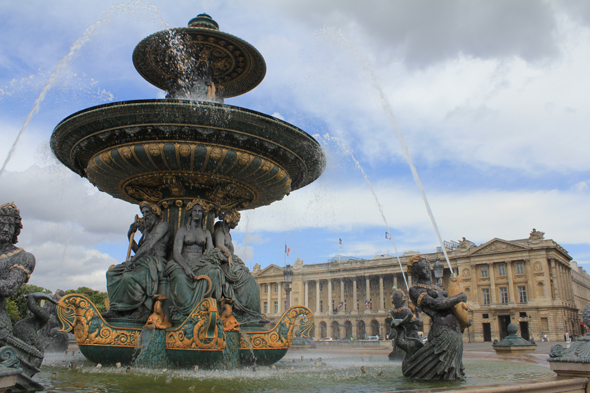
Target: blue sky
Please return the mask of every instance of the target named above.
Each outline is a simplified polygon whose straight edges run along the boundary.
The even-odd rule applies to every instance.
[[[509,240],[526,238],[533,227],[561,244],[582,267],[590,264],[590,156],[589,109],[590,74],[590,4],[571,1],[523,1],[465,2],[321,0],[239,1],[116,2],[108,1],[18,2],[3,0],[0,5],[0,162],[4,159],[41,91],[54,74],[55,82],[24,131],[13,156],[0,178],[0,202],[15,201],[21,210],[25,226],[18,244],[37,256],[38,264],[30,282],[52,289],[67,289],[85,285],[105,290],[105,269],[125,258],[125,233],[138,208],[103,194],[58,163],[48,148],[51,131],[62,119],[81,109],[109,102],[163,97],[164,93],[143,80],[132,66],[131,53],[141,39],[167,27],[181,27],[200,12],[207,12],[219,23],[220,29],[252,43],[267,61],[267,76],[254,91],[225,101],[281,118],[316,136],[324,148],[328,159],[326,171],[316,182],[269,206],[244,213],[234,236],[238,254],[250,265],[283,264],[285,242],[291,250],[287,263],[299,258],[306,263],[325,262],[340,252],[355,258],[393,252],[393,246],[383,238],[386,227],[369,185],[349,154],[359,162],[373,188],[399,251],[430,251],[439,245],[396,135],[394,121],[406,141],[444,240],[457,240],[464,236],[478,245],[495,237]],[[64,66],[55,71],[65,56]]]

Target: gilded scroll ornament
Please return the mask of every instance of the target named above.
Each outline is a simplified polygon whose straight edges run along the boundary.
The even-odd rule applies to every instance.
[[[314,323],[314,316],[311,310],[306,307],[300,306],[296,306],[288,309],[281,317],[276,325],[270,330],[262,332],[246,332],[251,343],[252,349],[256,350],[265,349],[286,349],[291,346],[293,339],[293,333],[296,321],[301,315],[303,319],[298,326],[303,337],[309,337],[309,333]],[[250,350],[250,347],[244,338],[240,336],[240,350]]]

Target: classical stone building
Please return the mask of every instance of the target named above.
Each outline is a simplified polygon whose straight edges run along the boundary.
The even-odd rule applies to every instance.
[[[565,333],[582,334],[580,311],[590,299],[590,277],[574,262],[565,249],[551,239],[544,239],[544,233],[533,230],[528,238],[508,241],[496,238],[478,246],[467,240],[448,243],[447,253],[454,272],[459,276],[468,300],[473,325],[463,335],[465,342],[481,342],[504,338],[509,322],[518,324],[524,338],[533,336],[538,341],[545,334],[550,341],[562,340]],[[376,256],[370,259],[349,259],[306,265],[299,259],[294,263],[290,297],[291,305],[303,305],[311,309],[315,316],[314,336],[363,339],[367,336],[385,336],[389,331],[390,298],[393,286],[406,290],[405,279],[411,280],[405,273],[407,260],[416,253],[407,253],[398,259],[388,255]],[[286,308],[286,293],[282,266],[270,265],[262,271],[257,264],[252,272],[261,288],[261,308],[271,320],[277,320]],[[442,251],[423,254],[432,264],[437,259],[446,264]],[[445,287],[450,276],[450,271],[447,267],[442,280]],[[426,335],[430,321],[424,316]]]

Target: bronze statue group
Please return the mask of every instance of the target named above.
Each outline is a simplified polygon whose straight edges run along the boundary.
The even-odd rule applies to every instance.
[[[141,202],[140,207],[143,219],[136,219],[129,229],[130,247],[136,253],[126,261],[109,269],[107,273],[107,290],[109,298],[109,310],[102,316],[106,318],[116,318],[145,319],[153,308],[153,297],[159,293],[161,282],[167,282],[173,306],[170,311],[172,322],[182,322],[204,298],[211,297],[219,301],[230,302],[238,321],[266,321],[260,310],[260,292],[257,284],[242,260],[235,253],[230,231],[236,227],[240,219],[240,213],[234,210],[220,213],[211,233],[206,224],[207,214],[215,209],[214,205],[200,199],[196,199],[186,204],[186,221],[176,232],[173,239],[171,225],[162,218],[162,211],[157,205],[147,202]],[[133,235],[137,229],[143,234],[138,244],[133,239]]]

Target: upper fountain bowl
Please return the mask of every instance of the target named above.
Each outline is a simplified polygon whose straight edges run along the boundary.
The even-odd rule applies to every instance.
[[[297,127],[268,115],[238,107],[204,101],[198,102],[183,100],[142,100],[111,103],[85,109],[68,117],[57,125],[51,138],[51,148],[59,160],[73,171],[88,179],[101,190],[117,198],[134,203],[145,201],[173,204],[180,200],[203,198],[215,203],[223,209],[249,209],[266,205],[281,199],[291,191],[305,186],[318,178],[325,168],[325,158],[323,150],[317,141]]]
[[[149,82],[159,88],[168,92],[170,98],[182,98],[191,94],[199,96],[198,89],[205,90],[205,97],[207,88],[215,87],[216,101],[221,102],[226,98],[237,96],[252,90],[263,80],[266,73],[266,65],[263,57],[254,47],[245,41],[228,33],[219,31],[218,24],[208,14],[201,14],[189,21],[188,27],[165,30],[153,34],[142,40],[136,47],[133,53],[133,63],[140,75]]]

